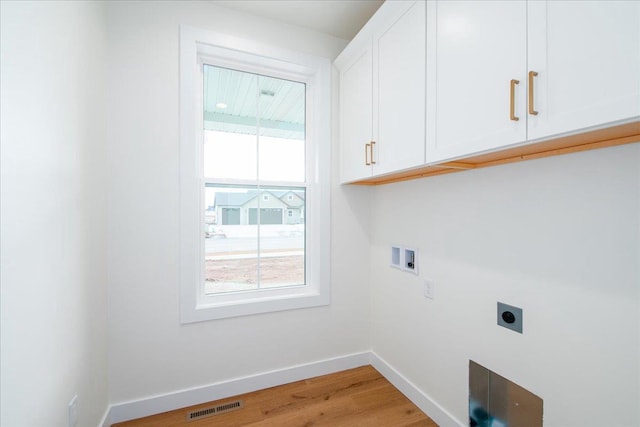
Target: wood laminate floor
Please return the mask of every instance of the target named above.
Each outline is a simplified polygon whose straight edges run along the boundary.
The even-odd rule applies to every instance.
[[[371,366],[357,368],[254,392],[230,398],[121,423],[114,424],[114,427],[165,427],[177,426],[200,427],[238,427],[242,426],[261,427],[274,426],[283,427],[338,426],[361,427],[438,427],[435,423]],[[240,399],[244,407],[233,411],[187,422],[186,418],[188,412],[231,402]]]

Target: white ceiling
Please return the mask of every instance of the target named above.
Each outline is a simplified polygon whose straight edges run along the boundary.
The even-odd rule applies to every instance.
[[[216,0],[215,3],[220,6],[250,13],[275,20],[311,29],[347,40],[351,40],[385,0]]]

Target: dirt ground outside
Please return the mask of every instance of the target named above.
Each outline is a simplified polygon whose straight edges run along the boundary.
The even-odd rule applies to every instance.
[[[257,277],[258,273],[258,258],[250,258],[205,260],[205,293],[215,293],[257,289],[258,283]],[[270,288],[283,286],[300,285],[305,283],[304,255],[260,257],[260,288]]]

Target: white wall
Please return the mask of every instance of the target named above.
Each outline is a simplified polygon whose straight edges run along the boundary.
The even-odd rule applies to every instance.
[[[221,320],[181,326],[178,317],[178,165],[179,109],[178,41],[180,24],[213,30],[333,59],[345,45],[345,41],[294,27],[225,10],[205,2],[143,2],[108,2],[109,90],[109,162],[112,172],[109,191],[110,386],[112,403],[123,402],[362,351],[369,350],[368,251],[366,228],[366,203],[345,196],[353,190],[339,187],[335,178],[331,210],[333,217],[332,242],[332,305],[325,307]]]
[[[373,190],[371,229],[372,309],[372,349],[462,422],[467,423],[468,365],[469,358],[529,389],[544,399],[544,425],[550,427],[589,426],[640,426],[640,295],[640,144],[630,145],[381,186]],[[435,280],[435,300],[423,299],[420,279],[387,266],[391,243],[419,247],[421,276]],[[495,325],[497,300],[524,308],[524,331],[521,335]]]
[[[79,426],[96,426],[108,405],[107,372],[106,183],[104,120],[104,10],[101,4],[89,2],[2,2],[0,6],[1,28],[1,273],[1,425],[8,427],[67,426],[67,402],[78,393]]]

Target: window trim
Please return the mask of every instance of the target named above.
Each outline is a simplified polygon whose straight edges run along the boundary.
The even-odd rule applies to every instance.
[[[183,324],[209,320],[326,305],[330,304],[330,256],[329,252],[330,202],[329,190],[330,178],[330,132],[329,125],[330,61],[326,58],[317,57],[202,29],[180,25],[180,219],[179,256],[180,320]],[[306,248],[306,286],[247,292],[241,299],[226,295],[216,298],[217,302],[204,304],[200,293],[204,259],[204,225],[202,165],[197,140],[199,118],[198,114],[199,66],[202,59],[231,66],[238,64],[242,70],[278,77],[298,76],[307,84],[307,108],[314,112],[307,115],[306,133],[307,137],[306,168],[307,201],[305,209],[307,241]]]

